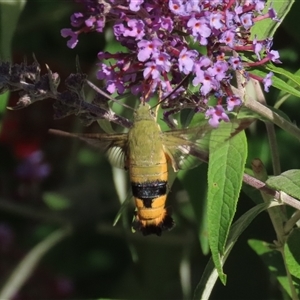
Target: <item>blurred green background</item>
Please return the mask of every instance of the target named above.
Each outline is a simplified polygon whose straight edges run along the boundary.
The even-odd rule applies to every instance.
[[[123,228],[121,222],[114,228],[112,224],[120,205],[114,185],[111,167],[103,154],[81,143],[48,135],[48,128],[56,128],[74,132],[84,130],[75,116],[53,121],[53,99],[40,102],[20,111],[3,111],[1,115],[2,128],[0,139],[0,285],[4,286],[13,270],[32,248],[66,223],[72,224],[73,230],[72,234],[50,249],[13,299],[76,299],[99,298],[148,299],[190,299],[209,258],[205,246],[200,247],[199,238],[205,241],[206,236],[198,237],[199,226],[204,226],[201,222],[206,185],[206,166],[202,165],[186,173],[184,181],[176,180],[168,197],[168,202],[172,207],[177,226],[170,232],[166,232],[160,237],[152,236],[146,237]],[[62,81],[60,89],[64,89],[63,81],[70,73],[75,72],[75,59],[78,54],[82,70],[93,78],[96,69],[97,53],[105,47],[105,38],[98,33],[81,35],[78,46],[72,50],[66,47],[66,40],[60,36],[60,30],[69,26],[69,16],[77,10],[73,1],[54,0],[50,1],[28,0],[21,14],[12,43],[12,57],[14,62],[19,63],[26,57],[31,64],[33,52],[45,72],[45,64],[49,65],[52,71],[59,73]],[[280,289],[276,281],[270,277],[264,265],[247,244],[247,239],[260,239],[271,242],[276,238],[267,214],[263,213],[247,229],[233,250],[225,266],[228,282],[226,288],[218,282],[210,299],[281,299]],[[294,73],[299,67],[300,31],[297,13],[300,9],[298,1],[275,35],[273,49],[280,51],[283,66]],[[260,157],[271,173],[270,157],[263,123],[258,125],[249,132],[249,151],[248,168],[253,158]],[[283,171],[300,167],[299,143],[278,129],[279,145]],[[293,121],[299,122],[299,99],[290,98],[281,108]],[[236,219],[254,205],[250,199],[242,195],[239,204]],[[279,93],[273,90],[266,97],[270,105],[274,104]],[[11,94],[8,105],[14,105],[18,99],[18,94]],[[85,131],[90,132],[100,131],[98,125],[94,124]],[[124,219],[130,222],[134,210],[132,206]],[[2,13],[4,5],[9,3],[0,0]],[[2,31],[11,26],[2,23]],[[5,61],[10,57],[0,57]],[[204,182],[200,188],[198,182]]]

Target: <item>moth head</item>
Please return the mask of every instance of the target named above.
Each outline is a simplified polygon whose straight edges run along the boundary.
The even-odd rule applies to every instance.
[[[149,104],[145,103],[141,103],[137,109],[135,110],[134,115],[134,122],[136,122],[142,120],[156,120],[156,115],[152,109],[151,108]]]

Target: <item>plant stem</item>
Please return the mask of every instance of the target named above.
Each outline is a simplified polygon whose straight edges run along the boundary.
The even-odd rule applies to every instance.
[[[270,109],[266,106],[256,101],[249,97],[244,103],[245,107],[257,113],[268,120],[275,124],[281,128],[295,137],[299,140],[300,140],[300,129]]]
[[[254,188],[259,190],[273,197],[271,199],[275,199],[283,204],[286,204],[297,209],[298,210],[300,210],[300,201],[286,194],[283,194],[283,192],[279,192],[269,187],[263,182],[247,174],[244,174],[243,179],[244,183],[248,184]]]
[[[287,235],[290,232],[295,225],[300,219],[300,210],[299,210],[297,211],[296,211],[292,217],[287,221],[284,227],[284,231]]]
[[[49,211],[43,210],[34,209],[27,205],[23,205],[17,204],[12,201],[6,200],[2,198],[0,198],[0,210],[3,211],[31,219],[40,221],[44,222],[48,222],[52,224],[64,225],[68,225],[70,223],[68,219],[64,218],[63,216]]]
[[[274,176],[282,174],[281,173],[281,169],[279,155],[276,137],[274,125],[272,123],[266,122],[268,123],[265,123],[268,135],[269,145],[270,150],[271,154],[273,170],[273,174]]]
[[[272,223],[276,233],[277,239],[275,243],[278,247],[283,259],[286,272],[293,300],[299,300],[290,272],[285,260],[284,246],[286,242],[286,228],[283,227],[284,221],[284,216],[281,209],[279,207],[275,207],[267,210],[268,212]],[[257,178],[263,181],[267,180],[268,176],[262,162],[258,159],[252,161],[252,168],[254,173]],[[272,196],[266,194],[262,192],[261,193],[264,201],[267,203],[272,200]],[[283,199],[282,193],[281,196]]]
[[[284,232],[283,225],[284,222],[282,213],[279,207],[273,207],[275,208],[268,209],[268,212],[275,231],[276,232],[277,240],[279,241],[280,245],[283,245],[285,241],[284,236],[285,236]],[[254,173],[255,177],[264,182],[268,179],[268,175],[263,164],[259,159],[256,159],[252,161],[252,169]],[[273,200],[273,197],[261,191],[261,194],[263,199],[265,203],[268,203]]]
[[[286,263],[285,255],[284,251],[284,247],[281,247],[279,250],[282,256],[284,263],[285,268],[287,275],[287,277],[291,291],[292,297],[293,300],[299,300],[299,298],[297,294],[297,292],[293,283],[292,277],[288,269],[288,267]]]

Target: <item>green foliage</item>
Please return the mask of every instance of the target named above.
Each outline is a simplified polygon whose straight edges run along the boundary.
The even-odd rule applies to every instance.
[[[293,297],[291,290],[289,282],[289,278],[287,277],[282,256],[279,251],[273,248],[265,242],[257,240],[249,240],[249,244],[252,249],[258,254],[270,272],[278,281],[285,292],[293,299],[297,299],[297,295]],[[295,288],[298,295],[300,291],[299,286],[299,281],[296,277],[292,276],[294,283]],[[286,267],[292,267],[292,269],[299,269],[299,263],[297,263]],[[287,260],[291,261],[291,256]]]
[[[284,248],[284,252],[286,259],[286,263],[287,267],[291,274],[295,285],[298,289],[300,291],[300,256],[299,242],[300,236],[300,230],[298,227],[297,229],[293,229],[291,233],[288,236],[287,241]]]
[[[284,172],[280,175],[269,178],[266,182],[269,186],[277,190],[283,191],[292,196],[296,198],[300,199],[300,170],[291,170]]]
[[[247,154],[247,141],[244,133],[240,133],[220,146],[220,142],[213,131],[211,135],[210,152],[210,156],[208,174],[208,207],[207,211],[208,219],[208,229],[209,241],[213,259],[218,271],[221,280],[225,285],[226,278],[223,273],[222,266],[219,256],[224,254],[225,246],[232,221],[235,213],[240,191]],[[218,130],[226,131],[229,137],[232,128],[226,124]]]
[[[270,71],[274,73],[273,86],[280,92],[271,94],[263,106],[264,111],[244,107],[234,115],[230,122],[207,135],[201,146],[210,152],[208,171],[205,164],[189,158],[188,163],[195,168],[174,173],[170,167],[168,207],[172,205],[176,228],[160,237],[144,237],[130,232],[130,225],[134,211],[133,206],[126,206],[127,201],[132,203],[126,175],[113,170],[98,150],[94,151],[81,145],[50,138],[48,143],[44,142],[47,128],[65,126],[73,132],[82,131],[81,125],[70,122],[57,125],[47,124],[43,132],[44,145],[53,166],[53,176],[43,185],[24,182],[15,185],[14,169],[8,170],[4,168],[8,156],[2,155],[1,176],[4,197],[23,196],[29,203],[22,205],[20,200],[6,202],[0,199],[1,219],[11,221],[17,229],[17,248],[24,250],[24,260],[19,260],[14,273],[2,275],[2,293],[6,298],[21,288],[38,267],[38,263],[58,274],[66,274],[78,284],[76,298],[113,299],[117,298],[136,299],[191,299],[194,289],[194,299],[240,299],[248,297],[264,299],[298,299],[300,294],[299,212],[300,186],[300,171],[294,168],[299,166],[298,144],[291,142],[293,138],[298,142],[299,135],[295,123],[299,121],[300,75],[299,77],[299,62],[288,69],[283,63],[281,68],[269,64],[266,69],[255,70],[254,75],[265,77]],[[273,36],[276,42],[277,28],[283,21],[295,1],[273,1],[273,5],[282,22],[262,21],[250,34],[260,39]],[[244,131],[232,136],[236,126],[246,123],[249,118],[280,126],[283,130],[278,134],[279,142],[268,147],[267,137],[272,137],[271,131],[265,131],[260,123],[252,124],[247,134],[248,143]],[[205,127],[207,119],[191,110],[185,110],[175,115],[180,129],[190,126]],[[266,181],[256,178],[253,171],[247,168],[257,156],[263,161],[270,175]],[[255,265],[253,258],[245,255],[241,247],[250,236],[248,244],[265,265],[265,270],[259,265],[251,278],[251,267]],[[41,44],[37,51],[40,58],[48,50],[42,35],[29,42],[22,40],[16,48]],[[53,18],[58,19],[64,12],[49,11],[50,3],[40,13],[40,20],[51,20],[49,28],[53,26]],[[6,43],[1,33],[1,54],[10,52],[10,42],[20,9],[11,20],[11,35]],[[76,53],[56,51],[62,56],[57,59],[57,68],[69,59],[73,69]],[[113,103],[110,111],[132,120],[132,111]],[[99,125],[107,133],[124,131],[124,127],[115,129],[111,122],[100,120]],[[107,35],[106,51],[118,52],[120,46]],[[264,292],[254,288],[249,296],[245,291],[252,281],[262,282]],[[82,66],[93,75],[96,70],[89,70],[85,65],[95,65],[89,53]],[[48,106],[38,118],[43,123],[53,112]],[[72,224],[74,234],[69,240],[70,228],[52,230],[64,223]],[[232,269],[236,255],[243,256],[244,264]],[[293,20],[287,32],[296,36],[297,18]],[[131,94],[124,101],[133,108],[138,101]],[[264,210],[271,216],[275,209],[280,212],[275,219],[269,220],[266,212],[257,217]],[[158,121],[163,130],[167,129],[160,110]],[[98,50],[99,41],[94,41],[84,52],[93,48]],[[26,120],[26,125],[38,116],[33,112]],[[115,215],[118,220],[122,212],[122,222],[112,226]],[[36,137],[39,125],[34,124],[30,128]],[[282,164],[283,173],[274,171],[276,164]],[[284,48],[297,56],[299,44],[296,49]],[[118,214],[119,206],[117,193],[124,204]],[[218,277],[225,286],[222,291],[217,283]],[[232,287],[232,293],[228,296],[222,292]],[[274,296],[269,290],[270,285],[278,293]],[[60,25],[50,37],[58,36]],[[274,155],[273,149],[280,149],[280,156]],[[295,3],[295,11],[299,11],[300,3]],[[270,229],[270,224],[274,226],[276,235]],[[32,221],[25,226],[24,218]],[[53,47],[48,56],[53,59]],[[283,230],[280,236],[277,230],[279,226]],[[244,281],[243,287],[236,289],[239,284]],[[14,134],[10,127],[7,135]],[[34,235],[29,229],[35,226]],[[250,96],[260,94],[255,90]],[[29,55],[36,50],[29,48]],[[268,271],[274,280],[264,273]],[[225,262],[231,265],[226,270]],[[7,104],[0,99],[3,107]],[[286,195],[291,201],[286,203]],[[206,257],[211,251],[211,259]],[[61,49],[55,43],[54,48]],[[59,156],[64,151],[65,157]],[[80,61],[85,60],[81,54]]]
[[[63,210],[69,207],[70,207],[70,201],[66,198],[62,196],[63,195],[57,193],[45,192],[43,195],[43,199],[46,204],[50,209],[55,210]]]
[[[22,11],[27,0],[12,0],[8,2],[6,1],[1,1],[0,4],[0,58],[3,60],[11,60],[11,55],[12,57],[11,50],[12,42],[18,22],[20,14]],[[4,94],[0,94],[0,116],[4,115],[9,95],[8,92]],[[0,122],[0,131],[2,124],[2,116]]]
[[[300,91],[295,88],[290,84],[284,80],[279,77],[275,75],[272,79],[273,83],[272,85],[276,88],[284,92],[288,93],[297,97],[300,97]],[[283,69],[275,67],[271,65],[270,64],[268,69],[275,73],[279,74],[283,76],[288,80],[290,80],[299,87],[300,83],[300,77],[289,72],[285,70],[283,73]],[[268,72],[266,71],[256,70],[252,73],[254,73],[259,76],[264,77],[266,76]]]
[[[276,31],[280,25],[280,22],[272,22],[274,21],[270,19],[266,19],[261,22],[260,22],[258,26],[254,26],[251,32],[252,37],[256,37],[255,36],[259,39],[263,39],[267,37],[273,37]],[[272,5],[276,11],[277,12],[277,16],[279,20],[283,20],[289,12],[291,10],[292,6],[295,1],[294,0],[286,1],[274,1],[268,0],[267,3],[272,3]],[[265,11],[266,12],[267,8]]]
[[[258,214],[271,206],[275,206],[277,203],[269,204],[264,204],[264,203],[256,206],[251,209],[239,218],[232,226],[230,230],[226,246],[224,249],[223,253],[220,257],[219,260],[221,268],[222,268],[232,249],[235,244],[240,236]],[[202,275],[202,277],[196,288],[194,295],[194,299],[208,299],[217,280],[220,273],[220,270],[217,269],[218,265],[214,262],[212,257],[209,261]],[[222,275],[224,279],[224,275],[222,274]]]
[[[181,171],[178,174],[178,178],[187,191],[189,200],[191,204],[194,219],[195,219],[199,242],[203,253],[206,255],[209,253],[207,222],[207,167],[203,164],[198,167],[193,169]],[[196,188],[194,179],[196,178],[199,183],[198,187]]]

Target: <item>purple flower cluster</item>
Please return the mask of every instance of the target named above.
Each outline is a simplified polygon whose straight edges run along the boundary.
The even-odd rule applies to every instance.
[[[44,157],[43,156],[43,152],[39,150],[37,150],[33,152],[21,162],[18,166],[16,170],[16,173],[18,177],[24,180],[33,181],[40,181],[47,177],[49,175],[50,171],[50,167],[47,163],[43,162]]]
[[[183,79],[188,76],[193,86],[197,88],[197,107],[204,107],[211,126],[217,127],[220,120],[229,120],[222,105],[226,103],[228,111],[232,111],[234,107],[240,105],[242,101],[231,89],[230,85],[235,72],[239,72],[244,76],[246,81],[252,77],[263,83],[266,92],[272,83],[271,78],[271,73],[265,78],[261,78],[251,73],[251,69],[271,61],[276,63],[280,62],[278,52],[271,50],[272,43],[271,39],[261,40],[250,40],[250,30],[256,22],[268,18],[278,21],[274,9],[270,6],[267,13],[263,13],[265,6],[265,1],[261,0],[152,0],[148,1],[138,0],[76,0],[84,6],[83,12],[72,14],[71,23],[77,30],[63,29],[61,33],[63,37],[69,37],[68,46],[73,49],[78,42],[79,33],[94,31],[102,32],[107,23],[112,25],[115,38],[122,46],[127,48],[127,52],[110,53],[106,52],[101,52],[97,55],[100,60],[97,76],[99,80],[104,80],[106,90],[111,93],[115,92],[122,94],[129,91],[134,95],[140,95],[145,101],[154,93],[158,91],[164,96],[171,93],[176,105],[176,99],[185,89],[181,88],[174,90]],[[208,102],[212,97],[218,102],[214,108],[208,106]]]

